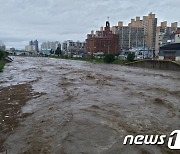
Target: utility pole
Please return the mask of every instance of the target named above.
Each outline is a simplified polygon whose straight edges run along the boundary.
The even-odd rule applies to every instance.
[[[129,50],[131,46],[131,27],[129,30]]]
[[[108,41],[108,55],[109,53],[109,39]]]

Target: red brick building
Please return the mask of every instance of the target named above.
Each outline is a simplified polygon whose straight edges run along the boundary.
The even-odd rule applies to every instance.
[[[112,34],[112,31],[110,29],[110,24],[108,20],[106,23],[106,28],[105,26],[104,31],[102,27],[100,31],[96,31],[96,34],[92,33],[87,35],[86,43],[86,51],[91,54],[100,52],[107,53],[118,54],[119,52],[119,35],[115,34]]]

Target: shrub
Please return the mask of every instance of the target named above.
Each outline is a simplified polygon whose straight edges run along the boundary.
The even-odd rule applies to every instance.
[[[57,47],[56,51],[55,49],[55,54],[59,56],[63,53],[62,52],[60,48],[61,47]]]
[[[135,57],[135,53],[129,53],[127,57],[127,61],[132,62],[133,62]]]
[[[105,61],[103,62],[110,63],[111,63],[115,61],[115,56],[112,54],[107,54],[105,55],[103,60]]]

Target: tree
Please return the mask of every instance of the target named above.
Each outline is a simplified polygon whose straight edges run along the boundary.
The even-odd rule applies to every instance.
[[[135,53],[129,53],[127,57],[127,61],[132,62],[133,62],[135,57]]]
[[[54,54],[54,50],[51,49],[50,52],[50,54]]]
[[[106,54],[103,60],[105,60],[103,61],[107,63],[111,63],[115,60],[115,56],[112,54]]]
[[[55,52],[56,55],[60,56],[61,55],[61,51],[60,47],[57,47],[56,51]]]
[[[0,60],[2,60],[5,55],[5,54],[1,49],[0,51]]]

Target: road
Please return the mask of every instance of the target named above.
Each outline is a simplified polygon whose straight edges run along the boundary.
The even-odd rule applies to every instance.
[[[173,130],[180,129],[180,72],[155,70],[129,67],[116,65],[99,64],[86,62],[46,58],[36,58],[14,57],[14,61],[6,65],[4,72],[0,74],[0,138],[0,152],[7,150],[8,154],[26,153],[37,154],[35,153],[72,154],[97,154],[142,153],[179,153],[179,151],[173,151],[167,148],[167,141],[165,145],[123,145],[123,140],[126,135],[163,135],[161,134],[169,135]]]

